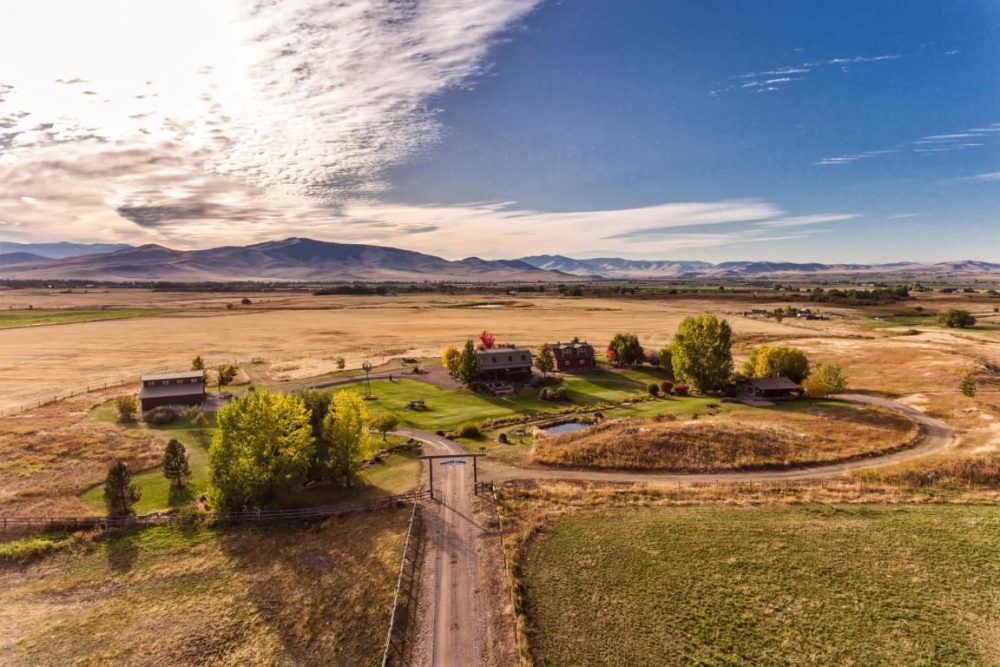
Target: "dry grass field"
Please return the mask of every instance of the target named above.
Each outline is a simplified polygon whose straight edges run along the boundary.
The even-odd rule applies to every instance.
[[[308,526],[231,529],[195,528],[156,528],[139,530],[78,545],[25,564],[0,564],[0,663],[11,666],[86,665],[342,665],[379,664],[409,513],[404,509],[348,516]]]
[[[458,344],[487,327],[501,340],[536,346],[548,340],[565,340],[577,335],[601,343],[625,328],[637,333],[644,344],[656,348],[669,342],[680,320],[688,314],[710,312],[726,315],[743,309],[746,305],[724,299],[644,301],[609,299],[573,299],[550,296],[492,299],[501,308],[481,309],[484,298],[438,295],[386,297],[314,297],[306,295],[248,295],[257,301],[250,307],[238,306],[240,295],[144,293],[131,291],[117,299],[122,305],[167,307],[181,310],[171,314],[50,326],[20,328],[0,329],[0,410],[85,387],[155,369],[186,368],[194,354],[200,354],[210,363],[259,357],[271,363],[282,380],[294,380],[336,371],[336,358],[345,357],[349,368],[358,368],[365,358],[377,363],[392,357],[437,357],[446,344]],[[766,338],[824,335],[831,322],[776,322],[730,317],[739,336]],[[53,297],[61,307],[95,307],[95,296],[113,303],[116,293],[72,295],[58,294]],[[17,290],[0,292],[0,307],[24,303]],[[225,310],[225,303],[236,303],[234,310]]]
[[[604,423],[580,432],[536,440],[531,451],[531,461],[547,465],[683,472],[709,472],[782,467],[792,465],[837,461],[897,449],[913,442],[918,435],[917,425],[900,415],[884,409],[828,403],[805,409],[744,411],[710,419],[688,420],[653,420]]]
[[[134,470],[142,470],[158,464],[163,451],[164,441],[148,431],[140,429],[123,429],[114,424],[93,420],[90,415],[92,406],[110,398],[116,393],[109,390],[79,396],[32,410],[28,413],[0,418],[0,514],[43,515],[85,515],[91,512],[78,498],[82,492],[104,478],[110,463],[116,458],[121,458]]]

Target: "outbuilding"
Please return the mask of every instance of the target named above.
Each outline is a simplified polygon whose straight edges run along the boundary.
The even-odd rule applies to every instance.
[[[140,408],[143,413],[162,406],[189,406],[200,405],[206,401],[206,386],[204,369],[191,371],[155,373],[145,374],[141,377],[142,385],[139,395]]]
[[[739,383],[737,388],[739,399],[746,401],[778,401],[798,399],[804,395],[804,389],[797,383],[786,377],[769,377],[765,378],[752,378]]]
[[[566,343],[558,342],[550,345],[556,364],[556,370],[561,372],[592,369],[596,368],[595,352],[593,346],[587,342],[575,338],[572,342]]]
[[[527,348],[512,346],[501,346],[493,348],[477,350],[476,352],[479,364],[479,379],[488,382],[494,381],[505,382],[525,382],[531,380],[533,360],[531,352]]]

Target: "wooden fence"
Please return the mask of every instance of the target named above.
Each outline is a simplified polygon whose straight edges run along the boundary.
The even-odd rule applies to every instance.
[[[418,503],[414,502],[403,550],[391,611],[390,620],[383,653],[382,667],[404,663],[406,652],[406,642],[409,627],[415,615],[415,598],[413,588],[418,585],[418,568],[420,560],[421,543],[420,534],[421,517],[418,507]]]
[[[357,512],[370,511],[413,503],[430,498],[429,492],[422,488],[406,494],[340,503],[332,505],[295,509],[267,509],[239,512],[158,513],[114,518],[93,516],[74,517],[32,516],[0,516],[0,532],[19,530],[25,531],[72,530],[141,526],[182,525],[206,521],[213,521],[218,523],[277,522],[317,519]]]

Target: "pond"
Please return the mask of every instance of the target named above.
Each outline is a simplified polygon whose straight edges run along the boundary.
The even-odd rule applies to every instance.
[[[591,425],[577,422],[571,422],[569,423],[561,424],[539,429],[547,435],[553,436],[576,432],[587,429]]]

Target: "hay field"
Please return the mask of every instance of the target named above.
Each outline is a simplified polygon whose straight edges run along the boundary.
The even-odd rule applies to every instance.
[[[410,511],[404,508],[339,518],[307,526],[226,529],[160,527],[134,531],[67,548],[27,564],[0,564],[0,663],[11,666],[70,665],[286,665],[379,664]]]
[[[682,421],[659,419],[602,424],[580,432],[536,440],[531,451],[531,461],[542,464],[575,467],[684,472],[712,472],[782,467],[794,465],[837,461],[897,449],[913,442],[919,433],[913,422],[896,413],[876,408],[828,403],[802,409],[776,409],[733,412],[723,417]]]
[[[555,521],[530,543],[520,564],[531,648],[537,664],[640,665],[996,665],[1000,660],[1000,527],[994,507],[951,505],[926,506],[805,506],[726,508],[714,507],[626,509],[578,513]]]
[[[194,306],[175,314],[110,321],[0,330],[0,410],[52,396],[69,388],[81,388],[155,369],[186,368],[195,354],[201,354],[209,363],[260,357],[281,366],[283,379],[297,379],[336,371],[336,357],[344,356],[349,367],[357,368],[365,358],[377,363],[391,357],[437,357],[443,345],[459,343],[488,327],[500,340],[536,346],[547,340],[567,340],[576,335],[602,343],[623,329],[636,332],[643,343],[655,348],[668,343],[682,317],[694,313],[731,313],[745,306],[724,300],[633,301],[608,299],[518,298],[497,309],[475,308],[483,299],[457,296],[429,295],[394,297],[325,297],[297,296],[275,308],[210,308]],[[738,335],[780,337],[823,334],[822,323],[760,321],[730,317]],[[151,293],[151,303],[165,304],[165,295]],[[133,293],[128,298],[134,308],[142,299]],[[237,295],[221,295],[221,300],[238,302]],[[219,294],[204,297],[218,303]],[[183,294],[184,301],[197,295]]]

